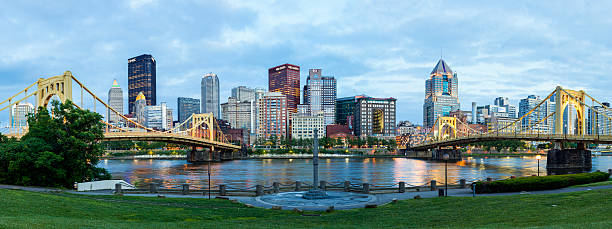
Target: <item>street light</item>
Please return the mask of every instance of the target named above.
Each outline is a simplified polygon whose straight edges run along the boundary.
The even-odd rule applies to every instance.
[[[445,159],[445,191],[444,196],[447,196],[448,190],[448,181],[447,170],[447,166],[449,158],[450,157],[448,153],[446,153],[443,156],[444,161]]]
[[[538,155],[537,154],[536,159],[538,163],[538,171],[537,169],[538,173],[538,176],[540,176],[540,168],[539,164],[540,166],[541,155]]]

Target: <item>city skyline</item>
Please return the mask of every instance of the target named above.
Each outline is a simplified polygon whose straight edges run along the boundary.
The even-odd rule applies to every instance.
[[[322,68],[338,79],[338,98],[363,94],[375,97],[393,97],[398,99],[396,119],[422,123],[422,91],[426,75],[437,60],[442,48],[444,58],[460,76],[460,100],[462,110],[468,110],[472,101],[482,104],[490,104],[492,99],[501,96],[509,98],[511,104],[518,106],[519,100],[533,94],[542,96],[557,85],[586,90],[604,100],[611,100],[604,87],[610,83],[605,74],[610,68],[611,44],[606,39],[608,32],[597,29],[608,25],[612,22],[603,18],[605,6],[592,7],[589,3],[566,3],[573,7],[556,8],[543,3],[518,2],[514,8],[503,4],[480,5],[465,3],[419,3],[408,6],[397,4],[396,9],[407,13],[389,12],[385,20],[413,15],[388,26],[380,20],[354,20],[368,13],[365,8],[372,9],[374,14],[381,16],[381,7],[374,5],[359,7],[339,2],[334,6],[318,3],[315,11],[307,3],[295,4],[298,14],[293,16],[277,10],[265,12],[266,4],[253,5],[231,2],[210,3],[193,9],[209,8],[211,14],[219,16],[220,26],[209,23],[202,25],[216,35],[207,38],[206,34],[177,27],[172,35],[162,31],[181,21],[190,26],[191,21],[205,20],[192,14],[172,20],[171,13],[160,10],[170,7],[192,12],[180,3],[175,6],[144,2],[126,2],[117,6],[90,6],[92,12],[68,14],[60,10],[45,12],[49,15],[67,15],[73,22],[51,19],[43,24],[26,10],[41,8],[37,3],[15,3],[7,5],[2,11],[9,19],[0,27],[8,31],[16,31],[14,36],[0,38],[8,48],[1,52],[0,70],[8,81],[2,93],[7,96],[37,78],[57,75],[69,69],[97,94],[103,96],[113,78],[117,78],[119,85],[128,85],[126,59],[145,53],[153,55],[158,62],[157,100],[167,102],[169,107],[176,108],[176,97],[200,97],[197,83],[203,73],[214,72],[220,74],[222,102],[229,96],[232,87],[242,86],[266,88],[266,68],[284,63],[293,63],[305,69]],[[161,16],[153,19],[160,28],[151,30],[140,20],[135,20],[134,25],[122,25],[133,17],[150,15],[157,12]],[[435,26],[445,26],[452,29],[455,35],[449,38],[413,35],[428,33]],[[497,14],[503,16],[484,23],[476,19]],[[377,29],[402,36],[381,36],[371,32]],[[320,32],[321,38],[306,35],[298,30]],[[212,56],[201,60],[202,55],[195,53],[210,49]],[[281,36],[270,37],[271,29],[277,29]],[[288,20],[271,20],[276,13]],[[38,31],[42,36],[30,36],[28,31]],[[428,11],[436,12],[441,17],[433,19]],[[301,71],[301,81],[305,82],[307,72]],[[351,13],[338,13],[345,9],[356,9]],[[282,47],[290,52],[279,52],[276,47]],[[589,27],[579,26],[587,22],[594,25]],[[115,11],[109,18],[105,10]],[[128,31],[123,39],[116,35]],[[346,39],[361,37],[352,43]],[[142,35],[145,39],[136,39],[136,35]],[[65,28],[72,28],[65,36]],[[99,30],[90,29],[97,26],[103,28]],[[0,120],[9,120],[6,114]],[[317,18],[312,21],[303,18]]]

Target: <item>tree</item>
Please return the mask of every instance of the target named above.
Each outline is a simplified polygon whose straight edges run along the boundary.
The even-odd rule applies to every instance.
[[[31,114],[28,118],[29,131],[19,141],[3,137],[0,141],[0,158],[2,165],[0,169],[0,183],[7,183],[21,185],[33,185],[71,188],[74,182],[79,182],[97,179],[110,179],[110,175],[103,169],[96,167],[103,152],[100,142],[103,138],[103,124],[101,120],[101,115],[90,111],[77,109],[71,101],[67,101],[63,104],[53,100],[52,105],[52,117],[46,109],[39,107],[35,114]]]

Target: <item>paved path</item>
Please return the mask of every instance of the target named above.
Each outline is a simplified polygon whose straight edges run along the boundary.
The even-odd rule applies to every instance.
[[[395,199],[399,200],[412,199],[416,196],[423,198],[433,198],[438,197],[438,191],[421,191],[419,192],[393,193],[381,194],[375,194],[373,200],[369,202],[356,204],[348,206],[334,206],[335,209],[340,210],[356,208],[362,208],[370,204],[383,205],[391,202]],[[520,195],[551,194],[606,189],[612,189],[612,185],[602,185],[604,186],[582,187],[566,188],[550,190],[523,192],[498,193],[486,194],[478,194],[475,196],[497,196]],[[38,192],[62,192],[85,195],[113,195],[112,190],[89,192],[80,192],[72,190],[38,187],[29,187],[9,185],[0,185],[0,189],[5,189],[22,190]],[[255,197],[227,196],[226,198],[254,206],[268,209],[277,206],[260,201]],[[161,195],[168,198],[208,198],[208,195],[192,195],[170,194],[123,194],[127,196],[157,197]],[[448,195],[454,197],[473,197],[472,189],[449,189]],[[326,210],[329,206],[318,206],[316,207],[302,207],[298,209],[305,210],[322,211]],[[279,207],[289,210],[294,207]],[[211,198],[216,198],[216,195],[211,195]]]

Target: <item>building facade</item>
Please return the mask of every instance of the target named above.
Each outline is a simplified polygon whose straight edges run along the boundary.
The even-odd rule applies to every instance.
[[[123,114],[123,95],[122,90],[118,84],[116,80],[114,80],[112,86],[109,90],[108,95],[108,105],[120,114]],[[107,111],[107,121],[108,123],[117,124],[121,123],[123,121],[119,115],[109,109]]]
[[[233,97],[229,97],[227,103],[221,104],[222,115],[226,121],[228,121],[232,128],[240,128],[246,130],[245,134],[246,133],[250,133],[251,129],[252,121],[252,108],[253,102],[248,100],[242,101],[238,101],[238,99]]]
[[[220,113],[219,87],[219,80],[217,75],[212,73],[208,73],[202,77],[201,86],[201,113],[213,113],[213,116],[219,119],[221,118]]]
[[[325,125],[329,125],[335,123],[336,96],[337,92],[336,85],[336,79],[332,76],[321,76],[321,69],[310,69],[306,84],[303,91],[304,99],[303,103],[309,106],[309,109],[314,115],[320,111],[324,113]]]
[[[285,64],[273,67],[268,70],[269,78],[269,92],[278,92],[286,96],[289,114],[297,113],[297,105],[300,104],[300,67],[296,65],[288,64]]]
[[[369,96],[363,95],[359,95],[357,96],[345,97],[336,99],[335,120],[336,124],[347,125],[351,130],[354,129],[354,118],[355,108],[358,100],[362,98],[366,98]]]
[[[443,116],[448,116],[451,111],[460,109],[460,106],[458,98],[458,79],[457,74],[453,72],[444,60],[440,59],[430,74],[430,78],[426,82],[425,98],[423,108],[423,125],[428,128],[433,126],[437,118]]]
[[[239,101],[241,102],[246,101],[255,101],[255,89],[246,87],[244,86],[237,86],[239,87],[232,88],[231,91],[231,97],[233,97]]]
[[[199,99],[183,97],[178,97],[177,100],[177,105],[178,119],[179,123],[181,123],[188,119],[192,114],[196,114],[200,113],[200,101]]]
[[[134,114],[136,121],[140,124],[145,126],[147,125],[146,120],[146,113],[147,101],[145,96],[141,91],[136,98],[134,107],[135,109],[135,114]]]
[[[604,106],[594,106],[593,109],[587,108],[588,112],[588,116],[586,118],[587,125],[586,129],[588,134],[595,135],[612,135],[612,124],[610,120],[604,116],[612,117],[612,110],[610,110],[610,104],[606,102],[601,103]]]
[[[166,130],[168,127],[168,112],[167,108],[166,103],[161,103],[160,105],[148,106],[145,108],[146,126],[149,128],[159,130]]]
[[[279,138],[282,137],[287,137],[288,131],[288,124],[289,120],[288,111],[288,102],[286,96],[279,92],[266,92],[257,102],[258,118],[257,125],[257,138],[262,139],[267,139],[274,135]]]
[[[362,137],[368,136],[385,137],[394,137],[396,134],[395,130],[396,126],[396,98],[379,98],[365,97],[357,99],[354,114],[355,118],[354,131],[355,135]]]
[[[146,54],[128,59],[128,110],[131,115],[135,112],[135,104],[136,98],[141,91],[147,99],[146,102],[147,105],[156,105],[156,62],[152,55]]]
[[[19,103],[17,104],[12,105],[10,112],[10,131],[8,132],[15,133],[25,133],[27,130],[28,125],[27,120],[27,115],[34,112],[34,106],[30,103]]]
[[[291,137],[294,139],[310,139],[314,138],[314,129],[318,130],[318,136],[326,136],[325,132],[326,132],[324,121],[324,115],[322,111],[320,111],[315,114],[307,113],[300,113],[300,112],[293,114],[292,120],[291,131]]]

